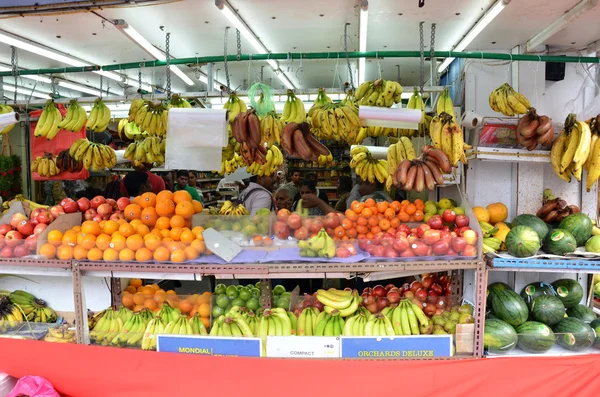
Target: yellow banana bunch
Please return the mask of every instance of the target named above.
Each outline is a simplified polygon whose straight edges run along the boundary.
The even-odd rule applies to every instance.
[[[378,79],[374,81],[366,81],[358,87],[354,95],[358,105],[367,106],[390,107],[395,103],[400,103],[401,99],[402,89],[401,85],[397,82],[389,80]]]
[[[165,162],[166,139],[156,136],[149,136],[145,138],[135,141],[128,146],[123,157],[134,162],[134,164],[148,163],[152,164],[156,163],[160,164]]]
[[[192,106],[186,99],[182,98],[181,98],[179,94],[173,94],[170,103],[171,107],[178,108],[192,108]]]
[[[106,145],[94,143],[85,138],[83,138],[74,142],[69,151],[69,153],[75,160],[83,162],[83,167],[89,170],[96,171],[113,168],[117,163],[116,153],[112,148]]]
[[[294,122],[299,124],[306,121],[306,111],[303,101],[296,97],[292,90],[287,90],[287,97],[286,101],[284,105],[283,112],[281,117],[281,121],[285,123]]]
[[[5,114],[14,112],[14,110],[11,106],[2,104],[0,104],[0,114]],[[15,123],[6,127],[0,131],[0,135],[2,135],[6,134],[12,130],[16,124],[17,123]]]
[[[111,112],[109,108],[105,105],[101,98],[97,98],[95,103],[90,113],[87,128],[95,132],[104,132],[108,126],[111,118]]]
[[[49,140],[53,139],[57,134],[60,129],[59,126],[62,120],[62,116],[59,110],[54,105],[53,100],[48,100],[37,123],[34,133],[34,137],[45,137]]]
[[[228,101],[224,104],[223,108],[229,110],[229,123],[232,124],[236,116],[240,113],[247,112],[247,107],[245,103],[233,92],[232,92],[229,97]]]
[[[440,115],[445,112],[451,116],[455,121],[456,119],[454,110],[454,106],[449,92],[449,88],[447,86],[443,92],[438,99],[436,109],[437,114]]]
[[[334,140],[340,142],[345,142],[351,145],[361,142],[366,136],[359,138],[361,127],[358,115],[358,108],[353,105],[339,103],[335,104],[325,98],[329,98],[320,90],[321,100],[318,96],[313,106],[309,111],[309,122],[311,126],[311,130],[318,139],[323,139]]]
[[[230,174],[236,171],[238,167],[244,165],[243,159],[241,157],[236,151],[230,159],[223,159],[221,168],[220,175],[223,175]]]
[[[503,115],[511,117],[516,115],[525,114],[528,112],[531,105],[528,99],[523,95],[513,89],[509,84],[505,83],[490,94],[489,101],[490,108],[495,111],[503,114]]]
[[[254,162],[250,165],[246,167],[247,172],[260,176],[267,175],[271,175],[275,173],[284,160],[282,153],[277,146],[273,145],[267,150],[266,159],[266,163],[262,165],[256,162]]]
[[[400,129],[399,136],[403,136],[410,137],[417,136],[418,132],[424,131],[423,129],[419,128],[425,121],[426,116],[424,111],[425,107],[425,103],[424,103],[420,94],[417,88],[415,88],[413,94],[409,100],[407,105],[407,109],[418,109],[422,111],[422,120],[417,130],[411,129]]]
[[[39,176],[49,178],[59,174],[60,171],[56,163],[56,158],[51,153],[47,153],[43,156],[39,156],[34,159],[31,165],[31,172],[37,172]]]
[[[154,103],[151,101],[144,101],[141,105],[135,100],[131,105],[129,112],[129,121],[135,123],[140,131],[146,132],[152,136],[164,137],[166,134],[168,123],[168,109],[175,106],[170,105],[168,106],[162,103]],[[178,98],[176,101],[180,106],[176,107],[187,107],[184,103],[190,104],[182,98]]]
[[[218,212],[219,215],[249,215],[249,211],[242,205],[244,204],[236,204],[238,205],[233,204],[230,200],[226,200],[221,207]]]
[[[456,167],[461,160],[465,165],[467,162],[465,149],[471,147],[465,143],[462,129],[460,125],[454,120],[450,114],[443,112],[432,119],[429,129],[433,147],[440,149],[447,155],[452,166]]]
[[[368,150],[365,146],[355,146],[351,151],[352,158],[350,162],[350,166],[361,179],[372,183],[377,182],[382,183],[386,183],[389,175],[388,166],[388,160],[377,160],[373,158]]]
[[[78,132],[85,126],[87,119],[87,114],[83,107],[78,104],[76,100],[71,100],[70,104],[64,119],[57,126],[62,129],[74,132]]]
[[[262,144],[266,143],[267,147],[269,147],[276,143],[279,144],[281,143],[281,136],[284,125],[283,121],[277,117],[276,113],[272,112],[265,116],[260,119],[261,143]]]

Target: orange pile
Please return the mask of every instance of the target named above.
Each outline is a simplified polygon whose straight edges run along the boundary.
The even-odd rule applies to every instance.
[[[381,232],[395,234],[399,225],[405,222],[419,222],[424,220],[424,202],[420,199],[415,200],[412,204],[408,199],[401,202],[395,201],[389,203],[385,201],[377,203],[374,199],[370,198],[363,202],[353,201],[350,207],[345,213],[341,225],[335,228],[333,237],[337,239],[373,239],[376,234]]]
[[[129,285],[122,293],[122,304],[133,311],[137,312],[145,308],[157,312],[160,310],[165,302],[173,307],[178,309],[190,319],[198,312],[206,328],[210,328],[210,315],[211,311],[210,306],[211,292],[205,292],[202,294],[195,294],[180,300],[175,291],[171,290],[165,291],[156,284],[152,284],[143,286],[142,279],[131,279]]]
[[[203,208],[200,202],[193,200],[186,190],[174,192],[162,191],[156,194],[150,192],[134,198],[124,210],[125,219],[119,220],[88,221],[65,232],[54,230],[48,234],[48,243],[41,246],[39,254],[49,259],[56,258],[61,260],[124,261],[135,261],[142,262],[151,260],[177,262],[195,259],[206,251],[203,235],[203,228],[199,226],[192,228],[191,219],[194,214],[201,212]]]

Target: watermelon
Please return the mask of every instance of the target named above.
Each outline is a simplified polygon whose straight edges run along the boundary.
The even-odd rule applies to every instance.
[[[528,226],[536,231],[541,241],[543,241],[546,237],[549,232],[549,228],[547,224],[542,220],[535,215],[527,214],[523,214],[514,218],[512,224],[512,228],[519,226]]]
[[[586,306],[581,304],[580,304],[568,309],[566,312],[568,316],[573,318],[577,318],[587,323],[594,321],[597,317],[593,310]]]
[[[523,299],[516,292],[509,290],[506,290],[496,293],[492,297],[492,308],[495,315],[509,324],[513,326],[517,326],[527,321],[529,313],[527,306]]]
[[[574,237],[578,246],[584,246],[588,239],[591,237],[593,225],[591,219],[586,215],[582,213],[573,213],[562,220],[558,227],[559,229],[563,229],[569,231]]]
[[[575,251],[577,247],[577,243],[573,235],[569,231],[561,229],[553,229],[547,236],[544,242],[544,251],[550,254],[559,255],[563,255],[567,253],[570,253]]]
[[[507,234],[505,242],[509,253],[510,254],[517,257],[528,257],[536,255],[541,246],[541,240],[537,232],[532,228],[528,226],[516,226]]]
[[[523,288],[520,294],[531,310],[531,305],[534,299],[540,296],[545,295],[556,296],[555,292],[551,284],[546,283],[542,282],[535,282],[529,284]]]
[[[583,298],[584,293],[582,287],[576,280],[570,279],[561,279],[552,283],[558,297],[562,301],[566,309],[576,306]]]
[[[491,309],[491,301],[493,294],[502,291],[507,290],[511,290],[512,292],[512,289],[508,284],[500,282],[495,282],[488,285],[486,293],[487,295],[487,307]]]
[[[531,311],[533,319],[547,325],[552,326],[560,322],[564,318],[565,312],[565,308],[563,302],[558,297],[550,295],[543,295],[534,299],[531,305]]]
[[[498,319],[486,319],[484,327],[484,348],[487,349],[488,353],[503,354],[507,353],[516,347],[518,340],[518,336],[514,328],[510,324]]]
[[[600,319],[595,319],[590,323],[590,327],[594,330],[596,335],[595,339],[594,344],[593,346],[596,348],[600,348]]]
[[[581,351],[591,347],[595,340],[595,332],[591,327],[580,319],[568,317],[562,320],[554,326],[553,330],[557,335],[557,343],[565,349],[573,351]]]
[[[524,351],[530,353],[546,353],[554,345],[556,338],[554,333],[550,327],[542,323],[533,321],[528,321],[515,328],[518,335],[518,347]]]

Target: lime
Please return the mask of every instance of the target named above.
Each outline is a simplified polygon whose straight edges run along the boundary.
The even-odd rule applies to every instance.
[[[261,281],[259,281],[255,283],[255,287],[259,289],[261,288]]]
[[[281,294],[280,297],[280,298],[287,297],[289,298],[291,296],[291,292],[285,292]]]
[[[280,285],[276,285],[273,289],[273,293],[276,295],[280,295],[287,291],[286,290],[284,286]]]
[[[218,295],[227,293],[226,292],[226,288],[228,288],[223,284],[217,284],[215,288],[214,293]]]
[[[246,302],[242,299],[238,297],[238,298],[233,299],[231,302],[231,306],[237,306],[241,307],[246,306]]]
[[[454,207],[453,210],[454,211],[456,215],[461,215],[465,214],[465,212],[463,208],[461,207]]]
[[[277,296],[273,296],[272,301],[272,307],[278,307],[278,305],[279,297]]]
[[[224,308],[228,306],[229,304],[229,300],[227,296],[225,295],[219,295],[216,299],[216,303],[217,307]]]
[[[235,286],[238,292],[243,288],[245,287],[241,285],[237,285]]]
[[[261,291],[257,288],[252,288],[251,291],[252,297],[257,298],[259,298],[261,295]]]
[[[251,298],[246,301],[246,307],[251,310],[255,311],[259,308],[259,304],[258,299],[254,298]]]
[[[252,297],[252,293],[248,287],[244,287],[239,291],[239,295],[238,295],[241,300],[246,301]]]
[[[238,291],[236,287],[232,285],[227,287],[226,292],[227,297],[231,298],[229,299],[234,299],[238,297]]]
[[[215,306],[212,310],[212,314],[213,318],[216,318],[220,316],[221,315],[225,314],[225,309],[221,307],[217,306]]]
[[[225,308],[225,313],[227,313],[231,310],[232,306],[231,304],[229,305]]]
[[[290,302],[289,298],[285,297],[283,297],[279,299],[276,305],[276,307],[281,308],[288,309],[290,304]]]

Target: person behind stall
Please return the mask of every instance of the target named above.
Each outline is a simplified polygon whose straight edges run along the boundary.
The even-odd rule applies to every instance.
[[[161,177],[151,172],[150,173],[151,165],[147,163],[143,163],[137,166],[133,166],[134,172],[145,172],[148,176],[148,181],[151,187],[151,191],[156,194],[165,189],[165,183]],[[128,193],[124,185],[124,178],[121,183],[121,187],[120,188],[121,194],[126,196]]]
[[[331,212],[336,212],[336,210],[325,201],[317,196],[318,192],[314,180],[305,179],[300,186],[300,197],[302,201],[302,208],[308,209],[308,216],[318,216],[325,215]],[[294,207],[298,211],[299,201],[297,201]]]
[[[246,187],[239,195],[238,199],[249,212],[251,216],[254,216],[258,210],[265,208],[271,211],[275,211],[275,205],[271,191],[273,183],[271,176],[252,176],[246,184],[245,182]]]
[[[202,200],[199,194],[196,189],[188,185],[188,180],[189,172],[186,170],[178,170],[176,176],[177,174],[177,182],[174,188],[174,191],[182,190],[186,190],[191,195],[192,199],[197,201],[202,202]]]
[[[138,196],[146,192],[152,191],[152,188],[149,182],[149,178],[147,173],[139,171],[132,171],[127,174],[123,180],[127,194],[131,198]]]
[[[378,182],[371,182],[359,179],[352,189],[346,200],[346,204],[347,208],[350,208],[352,202],[356,200],[357,201],[364,201],[368,199],[368,198],[372,198],[376,201],[386,201],[391,202],[393,201],[387,193],[385,192],[383,184]]]
[[[196,189],[199,195],[202,199],[203,201],[204,197],[201,190],[197,185],[198,174],[195,170],[191,170],[189,171],[188,180],[188,185]]]
[[[282,209],[286,209],[291,212],[293,209],[293,199],[294,195],[290,187],[287,184],[280,187],[275,194],[275,202],[276,210],[278,211]]]
[[[326,203],[328,202],[328,198],[326,193],[324,191],[317,188],[318,181],[317,174],[313,172],[307,172],[304,179],[313,181],[315,186],[316,191],[315,195]]]
[[[173,192],[174,190],[174,181],[173,174],[171,171],[167,171],[159,174],[163,180],[165,185],[165,190],[167,190]]]
[[[352,187],[352,179],[348,176],[339,176],[337,183],[337,192],[338,200],[335,206],[335,210],[341,212],[345,212],[347,209],[346,200],[350,194]]]
[[[298,171],[294,171],[291,176],[291,181],[283,185],[284,186],[288,188],[292,194],[293,198],[297,196],[299,194],[299,190],[301,181],[301,173]]]

